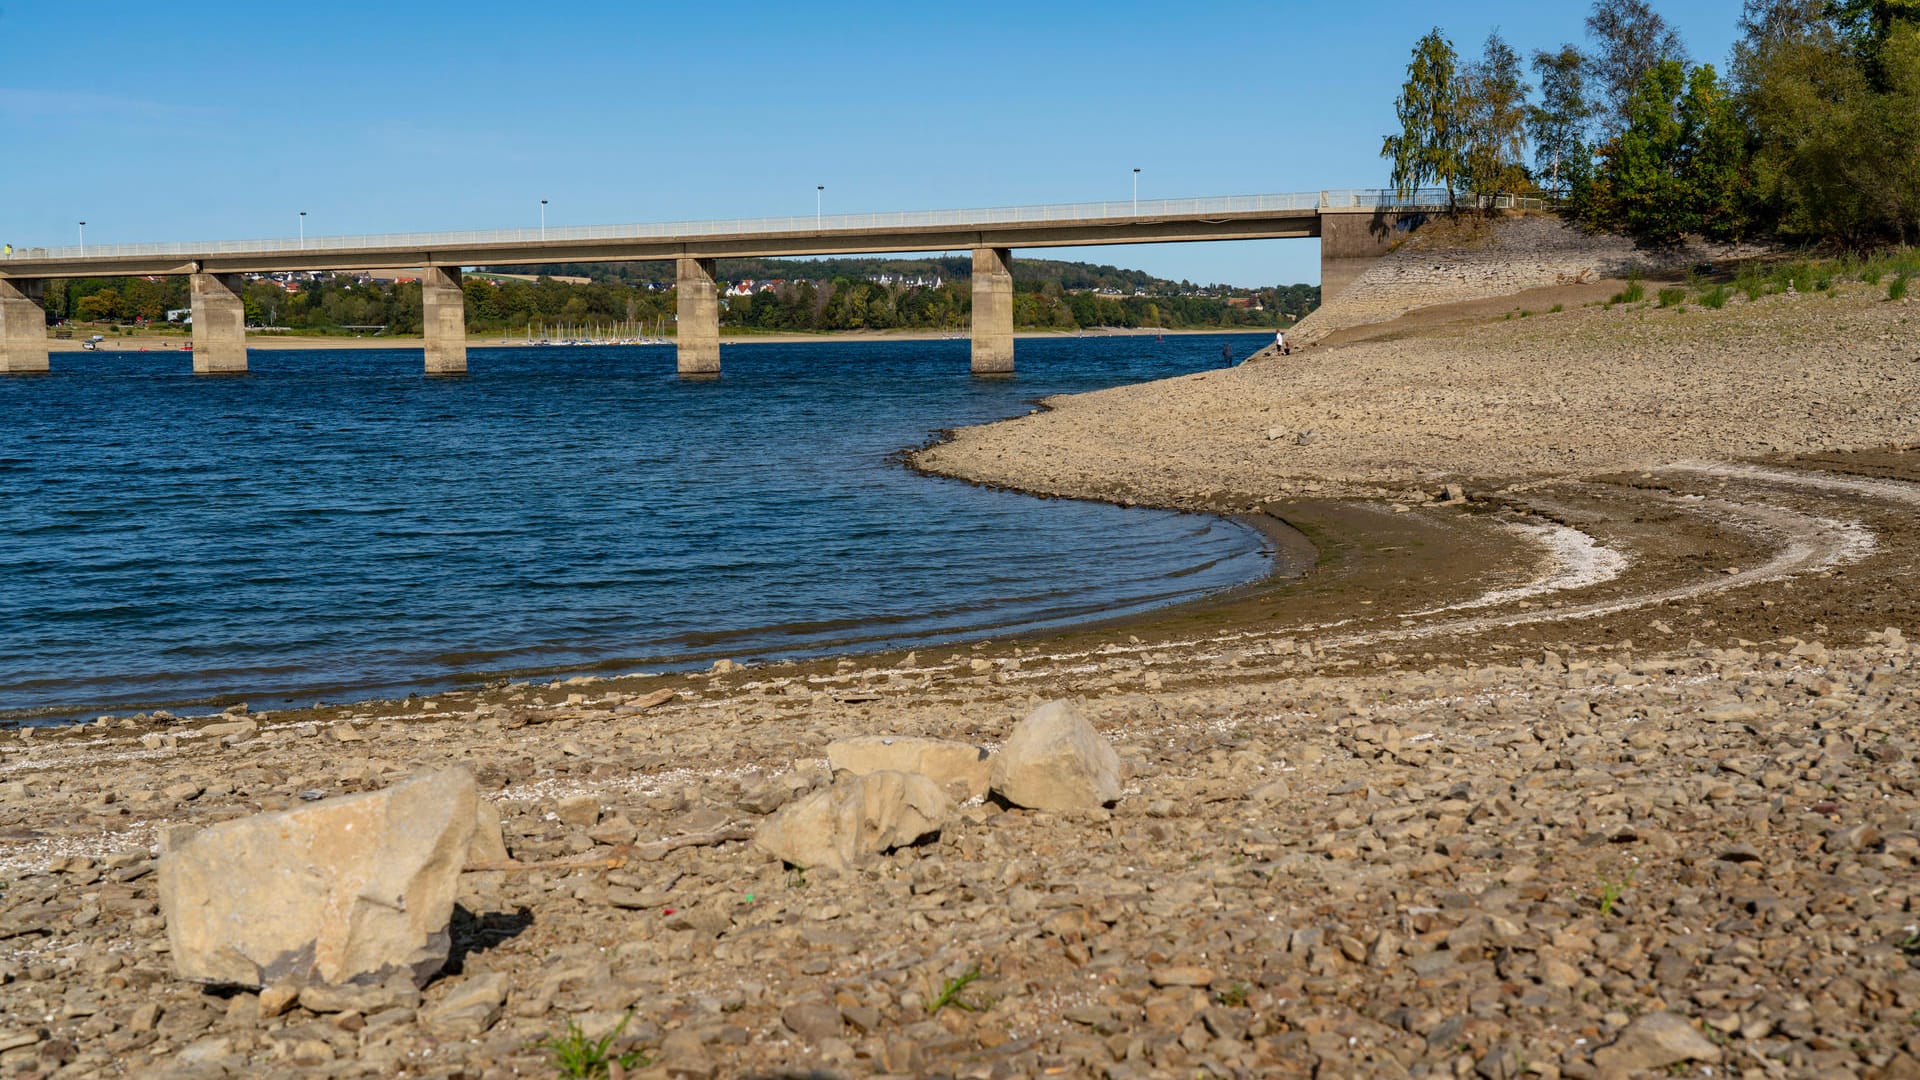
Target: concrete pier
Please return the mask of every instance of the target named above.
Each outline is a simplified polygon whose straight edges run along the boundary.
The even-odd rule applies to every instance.
[[[973,254],[971,331],[972,335],[971,370],[975,375],[1008,374],[1014,371],[1013,310],[1013,283],[1010,248],[975,248]]]
[[[676,286],[677,290],[677,371],[681,376],[718,374],[720,370],[719,337],[719,302],[715,279],[716,259],[677,258]]]
[[[1321,304],[1325,304],[1342,293],[1381,257],[1391,251],[1419,222],[1421,216],[1415,215],[1402,222],[1402,215],[1376,210],[1338,211],[1327,209],[1320,213],[1321,259]]]
[[[194,349],[192,367],[195,374],[245,373],[248,369],[245,333],[245,313],[241,293],[244,283],[241,275],[196,272],[191,275],[192,336]]]
[[[39,280],[0,278],[0,373],[44,373],[50,369],[45,314],[38,300],[43,285]]]
[[[424,267],[421,282],[426,374],[463,374],[467,371],[464,302],[461,270],[457,267]]]

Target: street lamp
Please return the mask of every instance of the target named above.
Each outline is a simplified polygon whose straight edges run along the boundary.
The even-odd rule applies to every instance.
[[[546,239],[546,222],[545,218],[548,199],[540,199],[540,239],[544,242]]]
[[[1132,170],[1133,177],[1132,208],[1134,216],[1138,216],[1138,187],[1139,175],[1142,170],[1138,167],[1134,167]]]
[[[86,222],[82,220],[78,222],[79,230],[79,245],[80,255],[84,257],[85,252],[84,231]]]
[[[304,221],[307,214],[306,210],[298,212],[300,234],[300,249],[304,251]]]
[[[816,185],[816,231],[822,227],[822,204],[824,185]]]

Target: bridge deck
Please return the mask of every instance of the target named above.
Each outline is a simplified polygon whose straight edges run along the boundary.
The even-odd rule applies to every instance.
[[[1321,213],[1398,212],[1447,206],[1446,193],[1421,191],[1406,199],[1386,190],[1339,191],[958,210],[482,231],[22,249],[0,260],[0,277],[28,279],[87,276],[330,270],[705,258],[791,256],[991,248],[1024,248],[1319,236]]]

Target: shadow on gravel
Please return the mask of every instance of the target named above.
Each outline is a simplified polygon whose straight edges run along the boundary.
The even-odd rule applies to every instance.
[[[448,959],[443,970],[443,975],[458,975],[463,973],[465,959],[471,954],[484,952],[518,935],[533,924],[534,920],[529,909],[523,906],[514,912],[495,912],[477,915],[456,904],[454,908],[449,928],[451,943]]]

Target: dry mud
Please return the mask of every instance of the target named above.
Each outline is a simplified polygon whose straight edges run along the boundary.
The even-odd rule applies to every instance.
[[[651,1076],[1920,1076],[1920,672],[1901,629],[1920,632],[1920,467],[1913,407],[1920,355],[1910,311],[1862,296],[1782,299],[1715,313],[1619,309],[1441,328],[1060,402],[1054,412],[969,432],[922,455],[925,467],[1035,490],[1266,516],[1294,525],[1320,554],[1314,572],[1133,622],[1037,639],[667,677],[583,680],[240,718],[123,717],[0,743],[0,1075],[548,1076],[568,1024],[646,1052]],[[527,872],[466,875],[452,970],[420,993],[373,990],[320,1011],[185,985],[172,976],[150,870],[175,829],[371,787],[452,762],[472,767]],[[823,749],[841,735],[909,732],[993,745],[1041,700],[1075,698],[1129,766],[1128,791],[1109,811],[1066,817],[980,803],[932,841],[844,874],[794,872],[736,842],[639,858],[632,845],[747,823],[830,779]],[[503,974],[500,1017],[480,1030],[442,1020],[441,1004]],[[1302,445],[1266,437],[1274,427],[1322,432]],[[1464,485],[1466,500],[1434,500],[1444,482]],[[948,982],[978,972],[940,1008]]]

